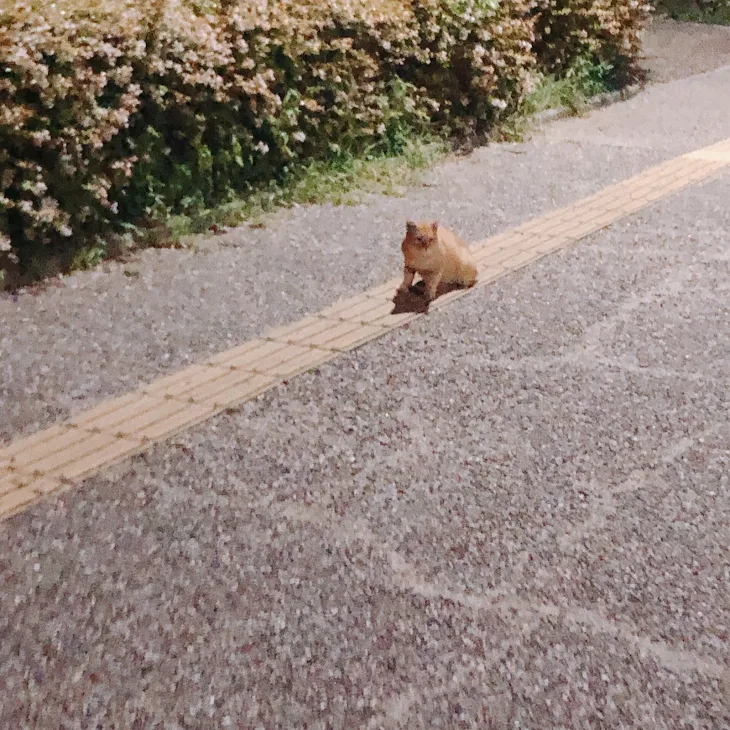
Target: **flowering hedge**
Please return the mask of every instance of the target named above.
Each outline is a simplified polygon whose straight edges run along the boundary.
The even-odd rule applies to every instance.
[[[641,48],[640,35],[651,6],[642,0],[538,0],[535,51],[542,68],[549,72],[563,72],[578,58],[586,58],[595,62],[609,64],[621,75],[629,75]]]
[[[410,133],[427,129],[456,133],[488,127],[501,111],[515,105],[542,71],[560,70],[585,53],[603,61],[627,64],[634,58],[646,6],[634,0],[389,0],[152,0],[144,3],[130,0],[18,0],[0,11],[0,256],[19,258],[22,267],[35,255],[103,242],[113,230],[220,203],[257,185],[281,178],[298,160],[377,149],[396,152]]]

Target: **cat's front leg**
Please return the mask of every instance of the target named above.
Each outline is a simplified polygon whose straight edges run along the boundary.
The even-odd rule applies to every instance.
[[[427,301],[431,301],[436,298],[437,290],[442,278],[442,272],[430,272],[423,275],[425,286],[425,294]]]
[[[398,293],[404,293],[408,292],[412,284],[416,274],[416,270],[405,265],[404,270],[404,277],[402,282],[398,288]]]

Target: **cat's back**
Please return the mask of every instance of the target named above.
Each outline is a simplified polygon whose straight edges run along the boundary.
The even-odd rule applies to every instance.
[[[438,232],[438,237],[440,241],[445,247],[462,251],[468,251],[468,246],[460,236],[450,229],[444,226],[439,225]]]

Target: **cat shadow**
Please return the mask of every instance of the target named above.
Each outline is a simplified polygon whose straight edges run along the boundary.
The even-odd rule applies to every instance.
[[[425,282],[421,280],[414,285],[406,292],[396,291],[393,299],[394,307],[391,314],[410,313],[428,313],[430,303],[426,298],[424,294],[425,290]],[[460,288],[457,284],[440,284],[436,293],[436,299],[443,295]]]

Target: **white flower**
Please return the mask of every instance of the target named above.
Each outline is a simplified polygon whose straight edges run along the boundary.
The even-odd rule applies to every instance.
[[[270,148],[269,147],[265,142],[261,141],[260,141],[255,145],[255,149],[258,151],[262,154],[267,154]]]
[[[37,146],[41,146],[45,142],[50,141],[51,137],[50,131],[46,129],[43,130],[35,131],[30,134],[34,144]]]
[[[293,134],[294,141],[295,140],[300,143],[305,141],[306,139],[306,135],[303,131],[298,131]]]
[[[504,110],[507,106],[507,102],[501,99],[494,98],[489,102],[493,105],[492,106],[500,110]]]
[[[0,252],[6,252],[11,250],[11,243],[10,238],[0,232]]]

